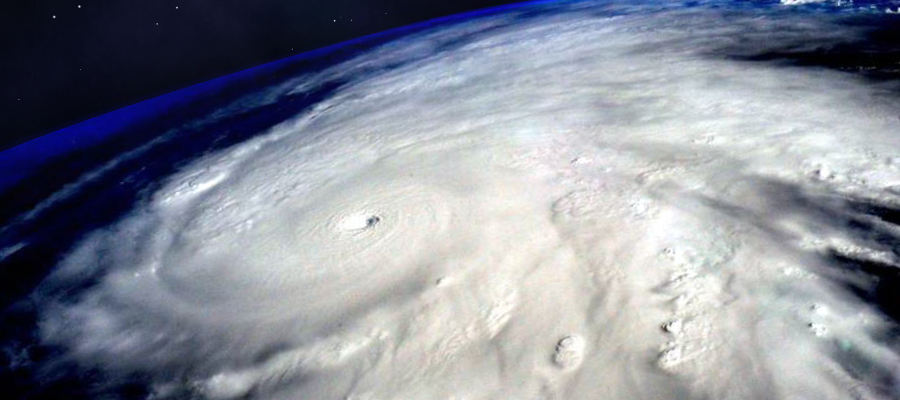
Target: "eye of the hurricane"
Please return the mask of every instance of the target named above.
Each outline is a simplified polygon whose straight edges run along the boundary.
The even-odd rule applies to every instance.
[[[339,228],[344,231],[360,231],[374,228],[381,221],[381,217],[377,215],[365,213],[358,214],[345,217],[339,224]]]

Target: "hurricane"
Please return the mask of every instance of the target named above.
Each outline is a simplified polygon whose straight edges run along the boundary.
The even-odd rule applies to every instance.
[[[900,101],[894,81],[797,61],[799,55],[853,44],[870,33],[868,25],[847,23],[854,13],[809,11],[803,3],[752,7],[720,2],[530,2],[429,25],[317,70],[306,71],[215,109],[201,125],[238,110],[252,110],[317,92],[310,104],[262,129],[248,128],[245,138],[199,153],[144,189],[121,217],[79,235],[27,297],[36,314],[33,345],[58,349],[53,361],[27,366],[46,379],[70,365],[102,375],[96,390],[139,381],[146,399],[256,399],[891,399],[900,396],[899,332],[900,160]],[[179,137],[182,128],[174,127],[152,141],[99,167],[6,226],[22,226],[122,165],[137,169],[140,160]],[[28,249],[28,240],[14,241],[0,255],[0,262]]]

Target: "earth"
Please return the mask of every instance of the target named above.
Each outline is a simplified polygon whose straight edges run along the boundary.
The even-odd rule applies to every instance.
[[[448,17],[355,40],[210,81],[90,120],[0,153],[0,384],[7,399],[609,399],[895,399],[900,397],[900,26],[897,2],[789,1],[777,2],[570,1],[524,3]]]

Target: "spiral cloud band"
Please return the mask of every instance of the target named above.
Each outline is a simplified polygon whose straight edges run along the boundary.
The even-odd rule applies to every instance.
[[[515,9],[433,29],[390,43],[276,90],[301,92],[329,80],[344,80],[339,90],[307,111],[245,142],[205,156],[184,167],[123,220],[82,240],[44,285],[48,292],[89,275],[94,280],[75,301],[43,300],[40,336],[45,343],[62,346],[74,361],[119,377],[142,376],[151,382],[155,398],[274,399],[889,399],[900,395],[900,357],[890,314],[861,294],[877,283],[838,261],[845,258],[891,267],[898,261],[884,238],[899,228],[858,206],[895,203],[900,182],[898,101],[884,88],[846,73],[715,56],[724,49],[787,44],[801,36],[836,42],[860,33],[821,16],[730,12],[709,8],[676,8],[609,15],[579,2],[537,16]]]

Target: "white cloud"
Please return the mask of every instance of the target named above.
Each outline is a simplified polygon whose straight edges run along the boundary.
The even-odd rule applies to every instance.
[[[827,267],[801,246],[812,241],[854,240],[851,234],[787,192],[813,201],[837,194],[869,195],[900,180],[892,155],[900,143],[893,114],[897,105],[849,75],[716,59],[709,52],[729,43],[759,19],[694,10],[601,17],[583,8],[503,27],[503,16],[497,28],[449,51],[425,53],[425,49],[458,32],[437,30],[388,45],[315,76],[316,80],[368,70],[316,108],[248,142],[198,160],[168,181],[143,210],[87,241],[65,261],[55,281],[63,285],[81,270],[102,274],[100,283],[74,304],[47,306],[41,331],[46,342],[65,345],[80,362],[115,372],[149,373],[164,394],[179,386],[210,398],[587,398],[626,399],[711,398],[841,398],[868,390],[832,358],[830,336],[848,342],[875,371],[900,359],[870,335],[885,326],[878,314],[816,276]],[[376,66],[411,54],[432,54],[386,72]],[[795,21],[773,19],[762,30],[777,30]],[[828,305],[828,313],[809,313],[811,303]],[[828,337],[809,331],[812,323],[828,330]],[[572,361],[560,368],[560,347]],[[577,338],[577,346],[563,346],[566,337]]]

